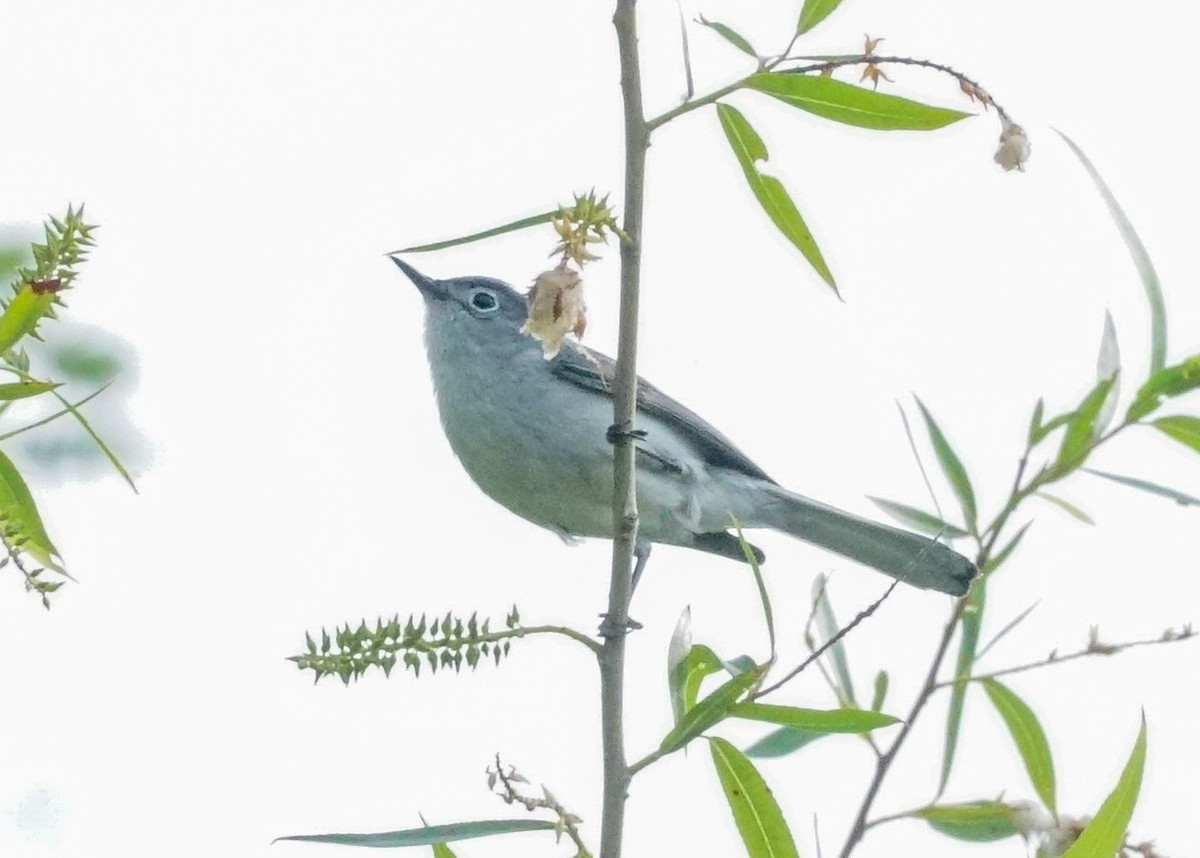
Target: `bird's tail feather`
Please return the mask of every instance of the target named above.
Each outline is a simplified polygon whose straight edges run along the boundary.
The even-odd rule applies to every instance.
[[[964,595],[977,571],[972,562],[948,547],[929,538],[853,515],[788,491],[776,485],[769,485],[772,502],[759,507],[759,525],[781,531],[849,558],[914,586],[959,596]]]

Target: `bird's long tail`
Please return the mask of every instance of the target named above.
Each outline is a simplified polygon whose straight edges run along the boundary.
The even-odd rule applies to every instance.
[[[770,502],[759,505],[758,525],[781,531],[854,560],[914,586],[960,596],[966,592],[977,570],[971,561],[944,545],[929,538],[853,515],[791,492],[772,484],[769,488]]]

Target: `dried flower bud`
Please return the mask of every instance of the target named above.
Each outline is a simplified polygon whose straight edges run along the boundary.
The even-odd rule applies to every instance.
[[[1037,835],[1047,831],[1054,827],[1054,820],[1040,804],[1023,799],[1009,806],[1013,823],[1021,834],[1027,837],[1031,835]]]
[[[586,326],[586,306],[583,299],[583,283],[579,273],[564,264],[545,272],[537,277],[527,296],[527,320],[521,330],[542,342],[544,357],[548,360],[556,356],[567,333],[574,333],[576,337],[582,337]]]
[[[1023,171],[1025,162],[1029,159],[1031,152],[1031,144],[1022,127],[1006,119],[1003,124],[998,147],[993,159],[1007,172],[1015,169]]]

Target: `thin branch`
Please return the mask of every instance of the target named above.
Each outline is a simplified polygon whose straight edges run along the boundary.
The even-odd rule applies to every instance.
[[[949,620],[944,628],[923,686],[901,726],[900,731],[895,740],[877,761],[875,773],[862,802],[848,837],[839,858],[847,858],[864,835],[870,809],[895,758],[911,731],[916,720],[935,690],[937,683],[937,676],[967,601],[965,597],[958,600]]]
[[[634,431],[636,412],[637,377],[636,369],[644,181],[649,133],[643,108],[636,26],[636,0],[617,0],[613,23],[616,31],[620,63],[625,145],[625,175],[621,246],[621,289],[618,349],[613,390],[614,484],[613,501],[613,546],[607,614],[601,630],[603,642],[598,658],[600,668],[603,765],[603,799],[600,858],[620,858],[626,798],[630,774],[626,762],[623,732],[623,692],[629,603],[632,593],[633,556],[638,533]]]
[[[780,70],[781,74],[801,74],[826,72],[843,67],[866,64],[874,66],[889,64],[912,66],[934,70],[950,76],[957,80],[964,91],[973,98],[979,98],[984,105],[995,107],[1000,117],[1007,120],[1009,115],[978,82],[947,65],[929,60],[899,56],[880,56],[868,53],[843,57],[806,65]]]
[[[794,669],[777,682],[748,696],[748,700],[753,701],[777,690],[798,675],[833,646],[844,638],[849,632],[875,612],[891,594],[899,583],[899,579],[895,579],[884,593],[874,602],[862,611],[848,624],[839,630]]]
[[[540,809],[545,809],[555,814],[557,821],[555,825],[556,837],[561,838],[562,834],[566,833],[578,850],[575,858],[592,858],[578,830],[578,825],[582,820],[562,806],[546,786],[542,785],[543,798],[523,794],[515,785],[519,783],[528,783],[527,779],[518,773],[511,764],[505,769],[497,752],[495,756],[495,769],[488,768],[487,772],[489,788],[507,804],[520,803],[530,812]],[[498,781],[500,788],[495,788]]]
[[[939,689],[960,684],[985,680],[1036,669],[1090,656],[1110,656],[1132,648],[1173,643],[1189,639],[1197,635],[1190,623],[1185,625],[1179,630],[1167,629],[1159,637],[1113,644],[1109,644],[1099,641],[1094,630],[1087,646],[1081,650],[1063,655],[1052,651],[1045,659],[1000,669],[992,672],[964,677],[937,683],[935,688]]]

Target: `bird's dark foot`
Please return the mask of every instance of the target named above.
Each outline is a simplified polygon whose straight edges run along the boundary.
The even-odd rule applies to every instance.
[[[625,426],[614,424],[608,427],[606,431],[606,440],[611,444],[617,444],[623,441],[636,440],[645,440],[647,436],[646,430],[633,429]]]
[[[632,631],[640,630],[644,627],[640,622],[627,617],[624,624],[615,622],[608,614],[601,614],[602,621],[599,627],[599,634],[601,638],[608,639],[625,635]]]

